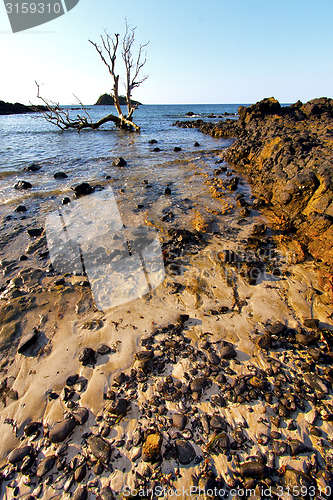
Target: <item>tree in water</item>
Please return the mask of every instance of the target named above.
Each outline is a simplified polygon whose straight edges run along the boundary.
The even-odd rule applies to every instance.
[[[135,38],[135,32],[136,28],[130,28],[126,22],[126,27],[125,34],[121,43],[119,39],[121,35],[115,34],[113,38],[106,31],[104,36],[100,35],[101,41],[101,46],[90,40],[89,41],[94,47],[98,53],[101,59],[106,66],[113,80],[113,86],[111,94],[118,116],[114,114],[110,114],[105,116],[96,122],[93,122],[87,110],[78,98],[84,115],[78,115],[74,118],[71,117],[68,109],[63,109],[57,103],[48,100],[40,95],[40,87],[36,81],[38,91],[37,96],[44,104],[46,108],[42,113],[46,120],[55,125],[62,130],[72,129],[76,129],[78,132],[85,128],[96,129],[105,123],[110,122],[114,122],[116,126],[122,129],[139,132],[141,128],[133,122],[133,114],[139,104],[132,102],[132,93],[135,88],[139,86],[149,77],[141,74],[146,61],[146,55],[145,48],[149,42],[140,45],[135,59],[133,53]],[[127,114],[124,114],[121,108],[119,96],[119,75],[116,70],[116,64],[118,53],[122,44],[121,55],[125,68],[125,74],[126,102]]]

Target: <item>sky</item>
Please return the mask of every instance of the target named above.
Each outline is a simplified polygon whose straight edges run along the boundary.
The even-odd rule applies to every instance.
[[[75,104],[74,93],[84,104],[93,104],[100,94],[111,91],[112,82],[108,72],[88,39],[96,41],[104,31],[123,34],[126,20],[136,28],[136,39],[139,44],[149,41],[145,71],[150,77],[133,93],[133,98],[145,104],[191,104],[250,103],[272,96],[285,103],[291,103],[299,99],[303,101],[322,96],[333,97],[333,27],[333,0],[187,0],[80,0],[78,5],[64,15],[41,26],[17,33],[12,33],[4,4],[0,3],[0,53],[1,59],[0,100],[26,103],[37,102],[35,80],[40,84],[42,95],[61,104]],[[123,74],[119,56],[119,75]]]

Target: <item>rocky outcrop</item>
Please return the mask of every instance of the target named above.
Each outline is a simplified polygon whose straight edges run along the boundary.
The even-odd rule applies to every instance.
[[[112,105],[114,104],[114,100],[112,96],[109,94],[104,94],[100,96],[95,104],[96,105],[104,105],[104,106],[108,105]],[[127,104],[125,96],[119,96],[120,105],[125,105]],[[137,101],[133,100],[130,101],[135,105],[141,105],[141,103]]]
[[[196,127],[201,131],[216,137],[237,137],[235,143],[223,153],[223,159],[245,174],[250,182],[255,196],[261,199],[265,208],[274,213],[285,239],[291,243],[296,241],[312,257],[333,266],[333,99],[322,98],[312,100],[304,104],[299,101],[289,106],[282,106],[275,98],[268,98],[248,107],[239,107],[239,121],[229,120],[215,124],[204,123],[200,120],[176,124],[183,127]]]
[[[0,115],[20,114],[36,112],[46,110],[46,107],[42,106],[28,106],[18,103],[14,103],[14,104],[2,101],[0,101]]]

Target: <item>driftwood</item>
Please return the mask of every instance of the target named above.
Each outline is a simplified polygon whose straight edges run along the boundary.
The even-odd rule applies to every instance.
[[[148,77],[146,76],[140,76],[142,70],[146,62],[145,48],[147,44],[140,45],[135,62],[132,54],[135,37],[135,28],[129,28],[126,22],[126,29],[122,44],[122,57],[125,67],[126,76],[125,80],[126,90],[126,99],[127,115],[122,111],[119,99],[119,74],[116,73],[116,63],[119,46],[119,34],[115,34],[113,38],[107,33],[101,36],[102,47],[90,40],[89,41],[95,48],[104,64],[106,65],[113,80],[113,88],[111,94],[118,115],[112,114],[108,114],[96,122],[93,122],[88,112],[80,100],[78,98],[83,114],[77,114],[75,118],[71,118],[69,110],[60,107],[58,103],[48,100],[40,95],[40,87],[36,81],[38,91],[37,96],[44,104],[46,109],[42,112],[45,119],[62,130],[74,129],[79,132],[83,129],[96,129],[108,122],[112,122],[119,128],[127,130],[139,132],[141,128],[133,122],[133,115],[138,105],[132,102],[132,95],[133,89],[140,86]]]

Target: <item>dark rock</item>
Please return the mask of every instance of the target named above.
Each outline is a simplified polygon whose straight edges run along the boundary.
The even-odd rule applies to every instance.
[[[187,419],[187,418],[185,415],[181,414],[173,414],[173,425],[181,431],[186,427]]]
[[[12,464],[15,464],[22,461],[25,457],[31,454],[32,450],[30,446],[25,446],[21,448],[17,448],[10,452],[7,458],[8,458],[8,462]]]
[[[76,420],[72,418],[68,418],[54,425],[49,434],[49,438],[52,443],[58,443],[63,442],[74,429],[76,425]]]
[[[246,477],[261,479],[264,479],[270,476],[270,471],[266,466],[264,463],[258,462],[247,462],[249,463],[244,463],[239,465],[239,470],[240,474],[243,478]]]
[[[68,177],[68,175],[64,172],[56,172],[54,175],[54,179],[58,180],[63,179],[69,178]]]
[[[210,421],[210,427],[216,431],[217,432],[226,431],[227,429],[227,423],[223,417],[219,415],[213,415]]]
[[[76,193],[74,194],[78,197],[91,194],[92,193],[95,191],[95,188],[90,185],[89,183],[84,182],[82,183],[71,187],[71,189]]]
[[[202,377],[199,377],[195,379],[190,383],[190,387],[192,391],[193,392],[201,392],[205,386],[206,378]]]
[[[29,236],[34,237],[40,237],[44,230],[43,228],[31,228],[33,229],[28,229],[27,231],[29,235]]]
[[[126,380],[126,376],[125,373],[121,372],[117,372],[113,379],[113,385],[121,386],[125,381]]]
[[[108,346],[104,344],[102,344],[98,347],[97,352],[98,354],[102,355],[106,355],[110,353],[111,352],[111,348]]]
[[[187,465],[195,459],[196,455],[196,453],[191,443],[185,440],[177,439],[175,444],[176,446],[177,455],[179,463],[183,465]]]
[[[15,210],[15,212],[22,213],[22,212],[26,212],[27,210],[27,208],[23,205],[19,205]]]
[[[306,328],[314,329],[318,328],[319,322],[319,320],[318,319],[314,319],[310,318],[311,319],[305,319],[303,323]]]
[[[84,425],[87,421],[89,417],[89,411],[87,408],[83,407],[78,407],[74,409],[73,409],[71,413],[75,420],[78,425]]]
[[[99,500],[115,500],[115,498],[110,487],[109,486],[106,486],[102,487],[97,498]]]
[[[287,442],[281,441],[273,441],[273,448],[275,453],[278,457],[286,455],[289,455],[290,451],[290,448]]]
[[[197,141],[194,143],[194,147],[200,147],[200,145]]]
[[[191,111],[190,111],[186,113],[185,112],[185,116],[190,116],[188,117],[195,116],[195,113]]]
[[[71,202],[69,201],[71,201],[69,197],[64,197],[62,200],[62,205],[66,205],[67,204]]]
[[[18,348],[18,353],[21,354],[23,353],[33,345],[35,344],[38,338],[39,331],[35,327],[30,333],[21,338]]]
[[[112,166],[114,166],[123,167],[127,165],[127,162],[121,157],[120,157],[116,158],[116,159],[112,161]]]
[[[79,377],[79,375],[77,374],[73,374],[75,375],[69,376],[66,380],[66,385],[70,387],[74,385],[77,381]]]
[[[40,170],[41,168],[42,167],[35,163],[32,163],[32,164],[28,166],[23,168],[23,171],[34,172],[36,172]]]
[[[72,497],[73,499],[74,500],[87,500],[88,496],[88,491],[85,485],[84,487],[80,487],[76,489]]]
[[[279,336],[283,334],[287,329],[286,325],[280,322],[277,322],[267,328],[267,331],[269,334]]]
[[[165,195],[171,195],[171,191],[170,187],[166,187],[165,191]]]
[[[177,323],[183,324],[187,321],[189,320],[189,315],[187,314],[180,314],[177,319]]]
[[[27,182],[28,181],[24,181],[20,180],[22,181],[18,181],[14,186],[15,189],[20,190],[24,190],[32,188],[32,187],[31,183]]]
[[[43,424],[39,422],[31,422],[24,427],[24,433],[27,437],[31,436],[37,432],[42,426]]]
[[[100,96],[95,104],[96,105],[106,106],[110,106],[114,105],[114,98],[109,94],[105,93]],[[127,101],[126,96],[120,95],[119,97],[119,101],[120,105],[124,105],[124,107],[127,103]],[[142,104],[138,101],[134,100],[131,99],[131,103],[135,105],[140,105]]]
[[[155,144],[159,142],[155,139],[152,139],[148,141],[150,145],[151,144]]]
[[[84,366],[91,365],[95,365],[97,361],[96,354],[96,352],[91,348],[86,348],[88,347],[81,349],[78,359],[82,364]]]
[[[87,465],[83,464],[74,471],[74,478],[77,483],[79,483],[83,481],[86,476],[87,470],[86,466]]]
[[[153,152],[159,152],[162,150],[158,147],[155,147],[153,150]]]
[[[314,392],[315,393],[321,393],[328,394],[329,390],[326,384],[322,378],[320,378],[317,374],[313,373],[304,373],[303,376],[304,381],[309,385]]]
[[[56,461],[56,457],[57,456],[54,455],[46,457],[39,463],[36,474],[37,477],[40,478],[44,477],[54,466]]]
[[[174,147],[174,152],[180,152],[182,150],[181,147],[176,147],[178,146]]]
[[[99,436],[95,436],[93,435],[88,438],[87,442],[93,455],[99,460],[103,463],[107,465],[109,463],[111,456],[112,448],[111,450],[111,445],[104,439]]]
[[[312,449],[306,446],[300,441],[296,439],[294,439],[289,442],[292,456],[294,456],[307,452],[311,450]]]
[[[231,359],[236,358],[237,354],[233,346],[228,345],[221,348],[220,355],[221,358],[227,360]]]
[[[128,408],[128,404],[129,404],[128,400],[123,398],[120,398],[113,401],[110,401],[107,405],[105,409],[106,411],[112,415],[114,415],[118,416],[126,414]]]

